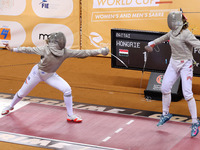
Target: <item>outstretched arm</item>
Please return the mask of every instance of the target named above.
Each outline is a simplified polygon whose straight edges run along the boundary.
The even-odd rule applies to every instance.
[[[185,42],[190,44],[192,47],[196,48],[200,48],[200,40],[195,37],[194,34],[193,34],[190,32],[189,32],[186,37],[185,40]]]
[[[12,52],[12,51],[15,52],[23,53],[34,54],[42,55],[43,53],[43,47],[37,48],[39,47],[22,47],[12,48],[8,45],[10,44],[4,44],[6,49]]]
[[[161,43],[169,40],[170,36],[170,32],[168,32],[168,33],[152,41],[148,42],[148,44],[149,45],[145,46],[145,50],[148,52],[152,52],[155,45],[157,45]]]
[[[106,47],[100,49],[86,50],[78,50],[66,49],[66,53],[65,55],[66,57],[70,57],[85,58],[91,56],[96,56],[100,54],[104,55],[105,56],[109,53],[109,49]]]

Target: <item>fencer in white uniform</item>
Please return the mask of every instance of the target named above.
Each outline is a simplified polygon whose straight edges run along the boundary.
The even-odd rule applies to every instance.
[[[4,108],[1,114],[4,115],[9,113],[9,111],[13,110],[15,105],[33,89],[39,82],[43,81],[50,85],[51,86],[63,92],[64,101],[66,106],[67,112],[67,120],[69,121],[78,122],[82,122],[82,118],[79,116],[73,113],[72,103],[72,94],[70,85],[62,78],[56,73],[57,69],[58,69],[65,59],[75,57],[80,58],[84,58],[86,57],[100,55],[98,54],[106,55],[109,53],[109,49],[105,47],[105,48],[98,49],[92,50],[74,50],[66,48],[65,47],[66,43],[66,39],[64,34],[61,32],[57,32],[59,33],[51,33],[48,38],[47,43],[45,46],[37,47],[24,47],[12,48],[7,44],[5,44],[5,47],[9,50],[15,52],[33,54],[37,54],[41,56],[41,58],[40,62],[33,67],[31,71],[20,90],[15,94],[13,99],[10,105]]]
[[[165,73],[163,79],[161,87],[162,97],[162,115],[158,124],[156,125],[158,126],[162,125],[173,116],[169,113],[169,109],[171,101],[171,91],[172,87],[178,78],[181,77],[182,86],[182,90],[185,100],[187,101],[192,120],[192,125],[191,136],[193,137],[197,135],[199,131],[198,129],[200,124],[197,118],[197,113],[196,102],[193,96],[192,88],[193,68],[193,48],[200,47],[200,41],[189,31],[187,19],[181,11],[177,11],[173,12],[170,12],[167,19],[169,28],[172,29],[168,33],[148,43],[148,45],[146,48],[147,51],[150,52],[152,51],[154,46],[159,44],[163,42],[169,41],[169,44],[171,48],[171,56],[169,64]]]

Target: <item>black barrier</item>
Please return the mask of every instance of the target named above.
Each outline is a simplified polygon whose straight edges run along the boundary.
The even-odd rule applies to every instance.
[[[171,50],[168,42],[165,42],[158,45],[154,47],[154,49],[152,53],[147,53],[144,48],[148,43],[148,42],[153,40],[167,33],[163,32],[159,32],[141,31],[137,30],[117,29],[111,29],[111,53],[115,55],[121,59],[128,67],[129,68],[127,68],[118,60],[115,57],[111,56],[111,64],[112,68],[131,69],[134,70],[143,70],[145,57],[147,57],[146,65],[145,66],[144,71],[157,72],[164,73],[169,63],[169,61],[171,54]],[[194,59],[198,62],[200,62],[200,50],[198,49],[194,49],[193,53]],[[194,76],[200,76],[200,67],[194,67]],[[200,39],[200,36],[195,36],[199,39]]]
[[[144,94],[146,99],[161,100],[162,100],[161,85],[164,73],[160,73],[152,72],[150,76],[150,77],[147,88],[146,89],[145,91],[144,89]],[[171,91],[172,101],[178,101],[182,99],[183,97],[181,86],[181,81],[179,77],[178,79],[173,86]]]

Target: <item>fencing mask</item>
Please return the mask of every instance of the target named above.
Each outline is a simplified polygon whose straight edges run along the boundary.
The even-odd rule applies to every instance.
[[[180,32],[183,26],[182,13],[182,11],[177,11],[173,12],[170,12],[167,19],[168,25],[171,30],[172,30],[172,35],[177,36]]]
[[[51,33],[48,38],[47,41],[48,44],[51,52],[55,55],[58,56],[62,56],[64,53],[64,49],[66,44],[66,40],[65,36],[62,32],[58,32],[56,33]]]

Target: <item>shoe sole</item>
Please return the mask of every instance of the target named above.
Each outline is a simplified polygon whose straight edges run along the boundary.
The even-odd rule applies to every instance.
[[[14,109],[13,107],[12,109],[8,110],[7,109],[5,113],[1,113],[1,115],[5,115],[9,113],[10,111]]]
[[[198,135],[199,131],[194,135],[191,135],[192,138]]]
[[[81,120],[77,120],[79,121],[68,119],[67,120],[68,122],[72,122],[79,123],[83,121]]]
[[[196,134],[190,136],[192,137],[192,138],[198,135],[199,131],[199,127],[198,126]]]
[[[5,115],[9,113],[9,110],[5,110],[7,111],[3,113],[1,113],[1,115]]]
[[[158,125],[157,123],[157,127],[164,125],[164,124],[172,118],[172,116],[167,119],[169,120],[167,120],[162,124]]]

